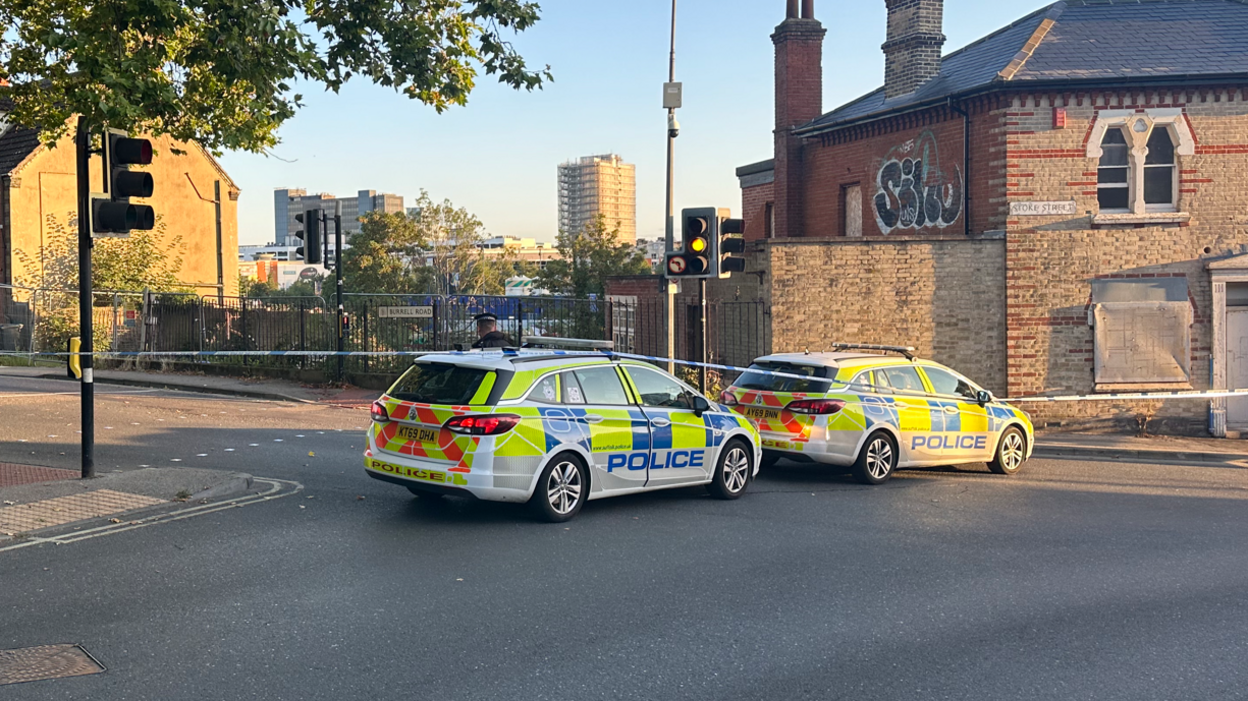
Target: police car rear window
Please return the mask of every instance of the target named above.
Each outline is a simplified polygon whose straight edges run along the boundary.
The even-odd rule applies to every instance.
[[[832,375],[832,370],[824,367],[799,365],[787,363],[755,363],[738,380],[735,385],[738,389],[800,393],[824,393],[830,391],[831,383],[826,378]],[[799,375],[810,379],[774,375],[773,372],[788,375]]]
[[[400,378],[388,393],[391,398],[403,401],[432,404],[455,405],[469,405],[489,371],[443,363],[417,363]]]

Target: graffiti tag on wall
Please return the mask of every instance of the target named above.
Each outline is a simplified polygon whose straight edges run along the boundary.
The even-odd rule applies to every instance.
[[[884,158],[877,176],[877,192],[874,199],[876,219],[882,234],[888,234],[900,229],[918,230],[927,227],[945,228],[957,221],[961,214],[963,201],[963,176],[956,164],[951,171],[942,170],[936,138],[930,131],[925,131],[919,138],[910,140],[892,149]]]

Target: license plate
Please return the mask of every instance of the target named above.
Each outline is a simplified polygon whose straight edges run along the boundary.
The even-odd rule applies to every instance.
[[[434,429],[403,426],[398,429],[398,437],[410,441],[424,443],[436,443],[439,435],[439,431]]]
[[[748,407],[744,408],[744,417],[756,419],[778,419],[780,416],[780,411],[775,409]]]

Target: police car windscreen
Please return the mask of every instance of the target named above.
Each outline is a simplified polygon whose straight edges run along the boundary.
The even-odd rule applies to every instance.
[[[824,393],[830,390],[831,383],[826,378],[830,369],[823,367],[798,365],[787,363],[755,363],[738,380],[734,385],[740,389],[795,393]],[[790,377],[786,375],[797,375],[802,377]],[[785,375],[777,375],[772,373],[782,373]]]
[[[404,374],[388,393],[390,397],[397,400],[431,404],[468,405],[479,389],[485,377],[491,371],[442,363],[417,363]]]

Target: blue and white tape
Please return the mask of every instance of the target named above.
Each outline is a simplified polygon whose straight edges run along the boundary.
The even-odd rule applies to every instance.
[[[26,353],[17,351],[0,351],[0,357],[48,357],[91,356],[100,358],[227,357],[410,357],[415,358],[433,355],[479,355],[482,351],[212,351],[102,351],[89,353],[53,352]],[[1102,393],[1085,395],[1035,396],[1012,398],[995,398],[1001,403],[1044,403],[1096,401],[1198,399],[1232,398],[1248,396],[1248,389],[1234,390],[1199,390],[1166,392]],[[743,373],[748,372],[809,381],[811,376],[767,370],[611,351],[523,349],[516,351],[505,351],[505,354],[555,356],[608,356],[664,364],[670,363],[684,366]],[[853,390],[854,386],[845,383],[844,388]],[[862,391],[873,391],[865,386]]]

